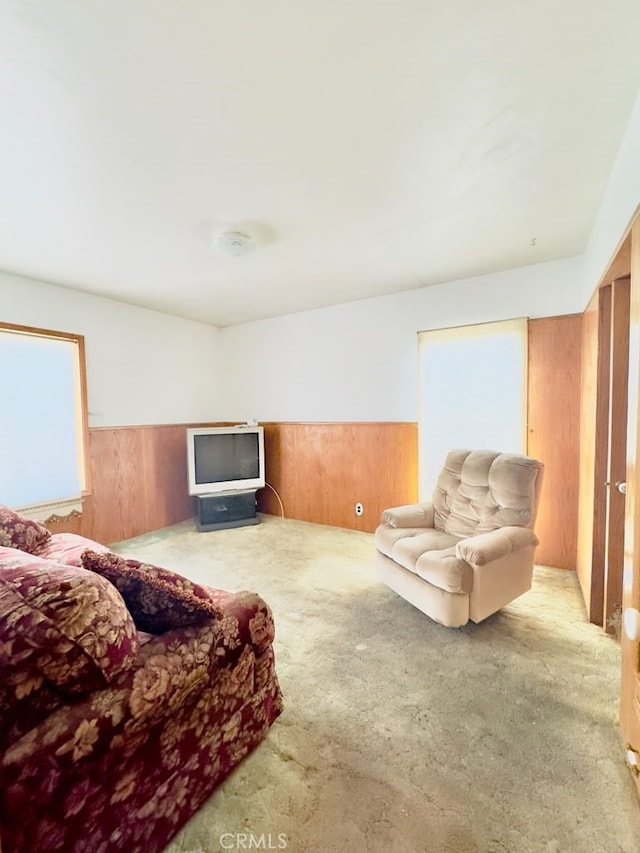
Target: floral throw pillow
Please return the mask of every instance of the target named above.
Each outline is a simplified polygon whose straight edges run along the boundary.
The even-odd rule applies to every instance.
[[[38,673],[50,684],[67,693],[80,693],[104,687],[134,663],[139,647],[139,639],[133,620],[117,590],[104,579],[79,567],[61,565],[0,546],[0,680],[4,680],[17,669]]]
[[[15,548],[28,553],[33,553],[51,538],[51,533],[43,526],[36,522],[21,515],[6,505],[0,504],[0,546]]]
[[[138,629],[147,633],[160,634],[172,629],[194,625],[222,616],[220,609],[212,600],[205,588],[169,570],[110,553],[98,553],[87,549],[82,556],[82,566],[105,577],[117,588],[131,613]]]

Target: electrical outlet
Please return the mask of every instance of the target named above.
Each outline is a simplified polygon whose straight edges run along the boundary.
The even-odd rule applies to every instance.
[[[355,504],[355,512],[357,516],[362,516],[364,512],[364,508],[362,504],[362,503],[359,502]]]

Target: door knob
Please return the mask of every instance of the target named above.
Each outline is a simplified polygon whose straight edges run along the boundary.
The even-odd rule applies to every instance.
[[[618,492],[622,494],[626,494],[626,482],[622,481],[618,481],[620,482],[616,482],[616,488]]]
[[[640,611],[633,607],[629,607],[624,610],[623,619],[624,631],[629,640],[636,641],[640,641]]]

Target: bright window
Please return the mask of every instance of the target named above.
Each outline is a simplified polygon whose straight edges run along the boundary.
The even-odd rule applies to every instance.
[[[80,512],[82,493],[87,490],[86,439],[88,434],[84,361],[84,338],[78,335],[0,324],[0,366],[3,388],[3,403],[0,409],[0,502],[25,512],[30,517],[44,520],[53,515],[65,515],[74,510]]]
[[[446,454],[453,449],[461,448],[494,450],[504,452],[526,452],[527,376],[527,319],[512,320],[419,332],[420,409],[419,414],[419,492],[421,500],[429,500]]]

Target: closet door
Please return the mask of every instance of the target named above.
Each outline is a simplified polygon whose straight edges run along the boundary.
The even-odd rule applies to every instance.
[[[628,408],[629,335],[630,283],[629,277],[616,280],[611,284],[611,327],[609,357],[609,393],[607,467],[606,486],[605,551],[603,589],[603,626],[608,633],[615,634],[619,632],[622,598],[622,584],[624,553],[627,424]]]
[[[623,602],[622,663],[620,710],[620,724],[626,748],[626,756],[640,795],[640,219],[636,219],[632,231],[630,309],[627,437],[625,527],[623,588],[622,593]]]
[[[536,563],[575,571],[577,559],[578,511],[579,496],[582,316],[576,314],[533,319],[529,321],[528,353],[528,432],[527,453],[545,464],[541,497],[535,528],[540,543],[536,551]]]

